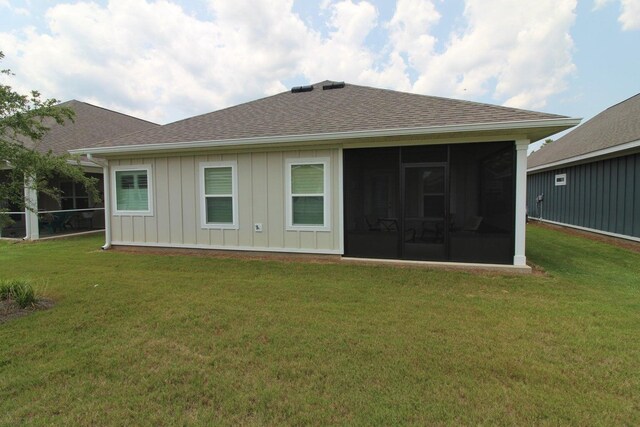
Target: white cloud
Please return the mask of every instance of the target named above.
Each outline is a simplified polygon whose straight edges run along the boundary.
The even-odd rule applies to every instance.
[[[407,54],[409,67],[419,69],[424,69],[433,55],[436,39],[430,32],[433,26],[438,23],[441,17],[431,0],[398,0],[396,4],[396,10],[388,25],[390,42],[395,52]]]
[[[46,16],[49,31],[39,32],[32,28],[19,35],[0,32],[0,46],[4,46],[8,63],[18,76],[18,88],[36,87],[48,95],[63,99],[74,97],[88,100],[129,113],[136,113],[151,120],[164,122],[230,105],[247,99],[271,94],[276,87],[283,87],[280,80],[290,76],[293,65],[300,61],[313,35],[300,19],[291,12],[292,1],[258,1],[210,2],[216,20],[204,21],[188,14],[179,6],[167,1],[111,0],[105,8],[95,3],[60,4],[49,9]]]
[[[7,56],[3,64],[16,72],[16,89],[38,88],[47,95],[63,99],[76,98],[160,122],[166,122],[286,90],[285,81],[301,77],[310,82],[336,78],[354,83],[472,99],[490,94],[496,101],[527,108],[542,107],[549,96],[562,91],[573,68],[569,30],[574,20],[575,0],[541,0],[534,3],[503,0],[468,0],[462,17],[465,28],[439,41],[435,35],[441,16],[434,0],[398,0],[393,17],[387,22],[381,22],[378,10],[370,1],[339,0],[323,2],[322,18],[329,29],[324,35],[293,12],[293,0],[258,0],[208,1],[211,18],[204,19],[167,0],[111,0],[105,5],[82,2],[56,5],[47,10],[45,29],[27,28],[19,33],[0,33],[0,46]],[[372,48],[369,39],[374,33],[388,36],[382,48]]]
[[[325,6],[331,12],[327,23],[330,30],[329,35],[324,39],[316,32],[311,42],[306,47],[306,53],[300,64],[300,72],[312,82],[327,79],[337,79],[363,82],[365,74],[370,71],[375,60],[375,55],[365,44],[365,40],[368,34],[378,25],[376,8],[370,3],[365,1],[354,3],[350,0],[345,0]]]
[[[640,0],[621,0],[622,11],[619,17],[619,22],[621,23],[624,30],[640,30]]]
[[[9,0],[0,0],[0,8],[8,9],[11,12],[16,15],[29,16],[30,14],[29,10],[25,8],[22,8],[13,6]]]
[[[565,88],[567,78],[574,70],[572,59],[572,41],[569,31],[575,19],[576,0],[540,0],[536,2],[513,2],[506,0],[467,0],[464,15],[467,25],[461,33],[452,35],[443,53],[431,55],[423,69],[418,70],[420,76],[414,84],[414,89],[422,93],[431,93],[468,98],[475,98],[485,95],[491,95],[495,101],[516,107],[531,108],[543,108],[547,98]]]
[[[640,30],[640,0],[594,0],[594,10],[598,10],[610,3],[620,2],[620,14],[618,18],[623,30],[629,31],[634,30]]]
[[[594,10],[596,10],[600,9],[609,3],[611,3],[615,0],[594,0]]]

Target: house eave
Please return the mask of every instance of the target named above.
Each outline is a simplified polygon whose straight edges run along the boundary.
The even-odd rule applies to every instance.
[[[554,119],[516,121],[487,123],[422,127],[341,132],[244,138],[220,140],[208,140],[165,143],[143,144],[121,146],[99,147],[69,150],[71,154],[91,154],[102,155],[159,151],[179,151],[218,148],[257,146],[264,146],[280,144],[295,143],[299,144],[371,138],[411,136],[423,135],[427,137],[442,135],[463,133],[468,134],[487,132],[502,132],[509,131],[520,134],[528,138],[533,142],[540,139],[577,125],[581,119],[575,118],[560,118]]]
[[[634,141],[595,151],[545,164],[530,168],[527,171],[528,174],[536,173],[579,164],[587,163],[608,158],[629,154],[640,150],[640,139]]]

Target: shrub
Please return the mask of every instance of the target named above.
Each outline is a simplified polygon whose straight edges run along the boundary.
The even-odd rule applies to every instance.
[[[21,280],[4,281],[0,283],[0,299],[3,300],[12,299],[20,308],[24,308],[36,302],[35,293],[32,286],[28,282]]]

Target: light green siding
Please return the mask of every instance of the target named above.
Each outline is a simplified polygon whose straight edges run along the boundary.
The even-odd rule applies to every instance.
[[[166,246],[232,249],[247,249],[287,251],[302,251],[324,253],[339,253],[342,247],[339,227],[340,223],[340,159],[341,151],[337,148],[317,150],[299,150],[212,154],[200,153],[195,155],[146,157],[137,159],[118,160],[114,159],[109,161],[110,166],[151,165],[153,216],[112,215],[112,243]],[[287,159],[312,158],[329,158],[330,214],[330,231],[286,230],[286,207],[285,168]],[[237,163],[238,195],[238,229],[202,228],[202,220],[200,164],[207,162],[233,162]],[[255,224],[262,224],[262,232],[255,232]]]

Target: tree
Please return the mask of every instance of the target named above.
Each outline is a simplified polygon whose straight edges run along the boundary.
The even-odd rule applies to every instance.
[[[58,200],[61,194],[59,189],[49,183],[54,176],[81,183],[94,200],[99,201],[96,178],[86,177],[81,167],[79,157],[53,154],[51,150],[39,149],[43,138],[51,125],[56,124],[63,125],[67,121],[73,121],[74,112],[70,109],[57,106],[58,101],[54,99],[44,99],[38,91],[33,91],[28,95],[23,95],[16,92],[8,85],[0,84],[0,169],[4,169],[2,182],[0,186],[0,211],[10,205],[33,210],[34,206],[24,198],[24,186],[41,193]],[[0,70],[0,77],[12,76],[10,69]],[[0,61],[5,57],[0,50]]]

